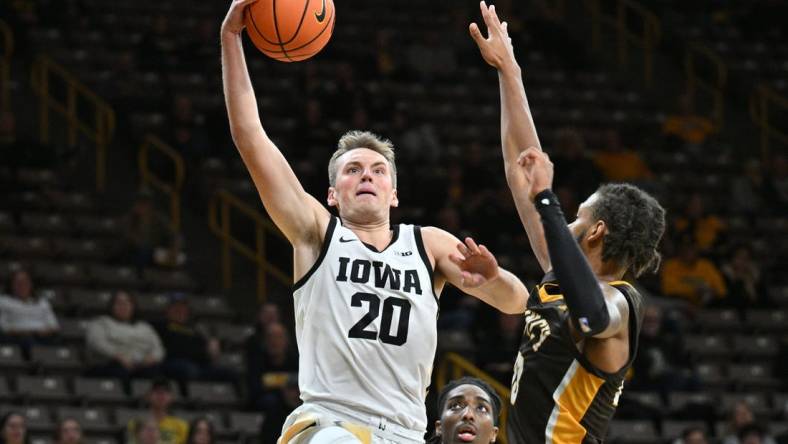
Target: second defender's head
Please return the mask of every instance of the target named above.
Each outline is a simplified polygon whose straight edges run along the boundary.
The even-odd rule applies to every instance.
[[[478,378],[464,377],[448,383],[439,394],[438,405],[439,420],[435,423],[435,435],[431,443],[449,444],[462,443],[489,444],[496,441],[498,430],[498,418],[501,407],[501,399],[490,385]]]
[[[330,184],[327,201],[328,205],[337,207],[341,216],[357,223],[369,223],[381,220],[388,221],[390,208],[398,206],[396,186],[396,168],[394,150],[392,143],[370,132],[362,131],[350,131],[341,137],[336,150],[329,161],[328,170]]]
[[[628,184],[605,184],[580,205],[576,220],[569,225],[571,231],[581,248],[587,255],[596,250],[600,251],[602,261],[615,263],[636,277],[647,271],[657,270],[661,256],[656,249],[665,231],[665,210],[652,196],[639,188]]]

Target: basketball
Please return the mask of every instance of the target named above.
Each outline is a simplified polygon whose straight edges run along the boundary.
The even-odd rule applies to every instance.
[[[257,48],[269,57],[285,62],[293,62],[307,59],[318,53],[328,42],[332,34],[335,20],[335,9],[333,0],[260,0],[250,5],[246,10],[245,19],[247,33]]]

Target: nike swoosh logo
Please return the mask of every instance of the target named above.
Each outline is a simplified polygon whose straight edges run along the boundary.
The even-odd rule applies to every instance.
[[[320,13],[315,13],[315,16],[318,22],[318,23],[322,23],[324,20],[326,16],[326,4],[325,0],[322,0],[322,9]]]
[[[351,242],[356,240],[358,239],[345,239],[342,237],[340,237],[339,240],[339,242],[344,243]]]

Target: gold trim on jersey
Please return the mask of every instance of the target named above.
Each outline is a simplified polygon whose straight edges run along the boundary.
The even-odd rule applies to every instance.
[[[551,444],[580,444],[588,431],[580,423],[605,381],[587,371],[578,361],[574,360],[564,376],[561,383],[553,395],[555,406],[549,420],[545,433],[546,443]]]
[[[538,287],[538,295],[541,303],[544,304],[564,299],[562,294],[548,294],[546,287],[550,286],[558,288],[558,285],[553,283],[546,283]]]

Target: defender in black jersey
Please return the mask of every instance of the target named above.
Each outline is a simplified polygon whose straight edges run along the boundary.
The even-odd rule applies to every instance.
[[[567,226],[557,198],[552,192],[553,166],[547,154],[542,151],[528,106],[520,69],[515,58],[506,23],[500,23],[494,8],[482,2],[481,9],[489,36],[484,38],[475,23],[469,28],[486,62],[498,70],[501,94],[503,156],[507,180],[533,250],[546,275],[529,297],[526,308],[523,340],[515,362],[507,435],[511,443],[598,443],[603,441],[623,387],[624,376],[634,359],[643,311],[642,298],[634,287],[623,281],[633,279],[645,271],[655,269],[659,262],[657,247],[665,228],[665,212],[656,200],[635,186],[623,184],[603,185],[579,207],[576,220]]]

